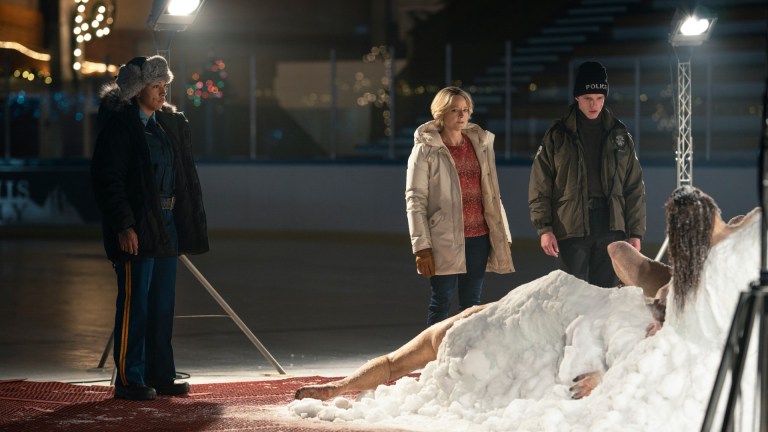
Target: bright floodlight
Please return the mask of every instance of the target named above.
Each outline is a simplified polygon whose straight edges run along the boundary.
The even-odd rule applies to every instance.
[[[184,31],[187,27],[193,23],[205,0],[154,0],[151,11],[147,21],[148,26],[155,31]]]
[[[680,28],[680,33],[685,36],[696,36],[701,35],[706,32],[710,24],[708,19],[704,18],[700,19],[696,17],[691,17],[684,21]]]
[[[672,23],[672,32],[669,39],[672,46],[691,46],[700,45],[709,38],[717,18],[713,16],[709,16],[704,12],[696,12],[691,15],[677,13]]]
[[[168,5],[167,12],[171,15],[188,15],[195,11],[199,7],[200,1],[198,0],[171,0]]]

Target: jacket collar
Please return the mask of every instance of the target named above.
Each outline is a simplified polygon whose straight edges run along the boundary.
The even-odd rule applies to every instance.
[[[414,134],[414,143],[432,147],[438,147],[445,146],[439,134],[439,131],[434,121],[430,121],[423,124],[417,128]],[[484,144],[484,139],[487,134],[488,133],[474,123],[468,123],[466,128],[462,129],[462,133],[468,135],[471,141],[476,144],[479,143]]]
[[[575,134],[577,130],[578,103],[574,102],[569,107],[567,114],[563,119],[563,123],[568,130]],[[615,127],[619,122],[608,108],[607,106],[604,106],[600,116],[602,125],[604,130],[608,131]]]
[[[115,82],[111,82],[102,86],[99,92],[101,107],[109,111],[119,112],[124,111],[133,105],[133,102],[120,99],[120,89]],[[176,112],[176,107],[166,101],[161,109],[164,112]]]

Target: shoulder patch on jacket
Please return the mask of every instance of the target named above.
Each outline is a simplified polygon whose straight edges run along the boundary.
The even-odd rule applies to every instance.
[[[621,151],[625,150],[627,144],[625,138],[623,134],[618,134],[615,138],[616,145],[617,149]]]

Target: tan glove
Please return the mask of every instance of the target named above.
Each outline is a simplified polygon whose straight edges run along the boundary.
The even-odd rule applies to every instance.
[[[431,248],[427,248],[416,252],[415,254],[416,258],[415,259],[418,272],[423,276],[429,278],[434,275],[435,270],[434,261]]]

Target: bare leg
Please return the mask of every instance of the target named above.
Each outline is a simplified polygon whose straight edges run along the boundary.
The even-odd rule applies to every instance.
[[[342,379],[324,384],[305,386],[298,389],[295,394],[295,399],[311,398],[323,400],[329,399],[344,393],[372,389],[379,385],[392,381],[423,367],[429,362],[436,359],[437,352],[446,333],[453,325],[457,321],[483,309],[489,305],[483,305],[470,308],[456,315],[429,327],[404,345],[393,352],[370,360],[363,365],[350,375]]]
[[[623,241],[617,241],[608,245],[608,253],[611,258],[614,269],[620,280],[626,285],[637,286],[643,289],[645,297],[654,298],[658,290],[670,281],[671,275],[669,266],[657,261],[652,260],[642,254],[628,243]]]

